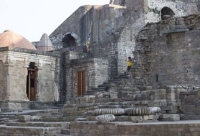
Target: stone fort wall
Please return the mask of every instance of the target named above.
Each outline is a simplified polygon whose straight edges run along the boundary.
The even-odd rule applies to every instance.
[[[200,80],[199,69],[200,65],[199,60],[199,36],[200,32],[199,27],[199,15],[192,15],[187,17],[179,18],[170,18],[157,23],[146,25],[143,30],[142,29],[138,36],[135,54],[135,61],[137,61],[137,69],[135,75],[137,77],[142,77],[143,84],[147,84],[152,85],[155,87],[168,85],[199,86]]]

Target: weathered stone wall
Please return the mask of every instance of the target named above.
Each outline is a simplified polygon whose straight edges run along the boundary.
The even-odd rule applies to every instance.
[[[181,102],[181,106],[179,108],[182,114],[183,114],[182,117],[183,120],[189,120],[193,119],[195,120],[200,118],[200,108],[199,104],[200,98],[200,92],[199,87],[195,87],[191,88],[188,92],[188,90],[184,92],[180,92],[180,93],[179,97]]]
[[[137,67],[135,75],[137,77],[142,77],[144,80],[143,84],[147,84],[152,85],[155,87],[169,85],[183,85],[198,86],[200,81],[199,68],[200,64],[198,58],[199,58],[199,54],[198,50],[199,46],[199,16],[195,15],[192,15],[187,17],[181,18],[173,18],[162,21],[159,23],[147,25],[139,34],[137,40],[138,40],[135,55],[136,56],[135,60],[137,61],[137,65],[142,67]]]
[[[7,79],[8,85],[8,89],[6,91],[8,92],[9,100],[14,101],[28,101],[26,91],[27,69],[26,63],[25,65],[24,62],[23,58],[21,58],[22,60],[17,59],[13,59],[15,58],[17,54],[13,55],[8,55],[9,58],[10,56],[10,62],[8,64],[8,81]],[[10,52],[8,53],[13,53],[11,52]]]
[[[195,13],[198,13],[197,7],[197,3],[195,3],[191,1],[179,1],[161,0],[157,1],[153,0],[143,0],[145,1],[139,0],[135,0],[134,2],[130,0],[126,0],[126,6],[127,8],[123,15],[127,16],[126,19],[128,23],[127,23],[120,36],[119,40],[117,44],[118,44],[118,73],[123,73],[126,69],[126,65],[124,60],[129,56],[133,57],[131,52],[135,50],[135,37],[137,34],[145,25],[146,24],[150,22],[157,22],[161,20],[161,9],[165,7],[170,7],[168,8],[172,9],[175,14],[176,18],[178,16],[184,16]]]
[[[7,74],[7,69],[4,64],[2,60],[0,62],[0,91],[1,89],[0,94],[0,100],[6,100],[7,98],[7,92],[4,90],[7,90],[7,83],[6,85],[7,78],[7,76],[6,72]]]
[[[109,56],[109,66],[110,70],[109,71],[110,75],[116,75],[117,73],[117,61],[118,57],[117,56],[118,52],[116,43],[123,27],[125,22],[120,20],[125,20],[126,16],[123,16],[124,7],[111,5],[105,5],[100,7],[96,6],[90,8],[92,9],[88,9],[87,13],[79,18],[72,18],[76,16],[74,14],[65,21],[66,22],[72,22],[69,20],[72,20],[79,23],[76,27],[72,27],[69,25],[62,24],[60,27],[64,28],[60,34],[56,33],[58,32],[57,30],[53,32],[50,36],[53,44],[54,44],[56,49],[57,48],[62,47],[61,42],[66,33],[71,32],[73,32],[77,34],[77,36],[74,36],[78,45],[82,46],[82,52],[84,52],[85,48],[85,44],[88,40],[90,37],[90,51],[91,57],[99,57],[104,58],[104,57],[108,58]],[[73,51],[77,51],[74,46],[69,48],[74,48]],[[81,8],[76,11],[76,12],[80,12]],[[62,33],[63,36],[60,37],[58,36]],[[65,30],[67,29],[68,31]]]
[[[98,85],[103,84],[103,82],[107,81],[109,79],[108,70],[108,61],[107,59],[95,58],[94,59],[94,65],[95,69],[92,71],[90,72],[93,74],[95,74],[95,84],[90,87],[98,87]]]
[[[104,59],[95,58],[93,59],[89,59],[71,60],[71,65],[67,65],[66,70],[66,91],[66,101],[69,101],[77,96],[77,72],[80,71],[85,71],[86,79],[85,77],[86,91],[88,91],[93,90],[91,89],[101,84],[105,81],[108,80],[108,61]]]
[[[148,0],[147,6],[145,7],[146,15],[146,22],[157,22],[161,20],[161,15],[160,11],[165,7],[167,7],[171,9],[176,14],[173,16],[177,17],[186,16],[191,14],[195,14],[198,13],[197,4],[197,3],[191,1],[179,0]]]
[[[189,135],[198,136],[199,134],[199,125],[200,125],[199,121],[195,122],[189,121],[188,122],[176,123],[177,122],[167,123],[158,122],[154,123],[134,123],[136,124],[130,123],[101,123],[103,124],[93,122],[73,123],[70,124],[70,135],[73,136],[83,136],[81,135],[93,136],[137,136],[179,136],[177,135],[184,136]]]
[[[81,29],[79,25],[79,21],[83,16],[83,15],[87,13],[87,11],[91,9],[94,6],[82,6],[79,8],[66,20],[57,28],[56,29],[53,33],[49,36],[55,49],[59,49],[63,47],[63,43],[62,40],[65,36],[65,35],[69,33],[71,34],[72,32],[72,36],[76,38],[78,46],[80,46],[81,45],[79,37],[77,37],[77,33],[79,36],[79,30]]]
[[[126,69],[126,64],[125,60],[130,56],[132,57],[136,57],[136,59],[142,59],[141,55],[137,52],[137,54],[133,55],[132,52],[139,49],[136,46],[136,38],[138,34],[143,27],[150,22],[157,22],[161,20],[161,10],[165,7],[167,7],[174,11],[176,17],[179,16],[185,16],[194,13],[198,13],[198,1],[174,0],[134,0],[134,2],[131,0],[126,0],[124,5],[119,6],[124,0],[111,0],[109,4],[101,6],[83,6],[79,8],[67,19],[49,36],[53,44],[55,49],[62,49],[60,50],[63,54],[63,47],[67,51],[74,51],[77,59],[82,58],[106,58],[108,61],[108,72],[109,78],[113,78],[118,74],[124,73]],[[145,72],[141,72],[144,67],[146,70],[150,63],[144,66],[140,63],[136,63],[137,70],[141,70],[140,72],[136,72],[137,77],[143,77],[135,80],[137,83],[142,85],[152,83],[147,75],[149,75],[148,70]],[[66,96],[66,86],[65,82],[72,82],[71,81],[66,81],[66,79],[71,79],[64,76],[66,72],[62,66],[65,66],[65,60],[61,60],[60,65],[61,65],[60,69],[61,73],[60,77],[60,96]],[[75,41],[75,47],[67,47],[71,45],[64,46],[65,42],[65,35],[70,35]],[[90,42],[90,47],[89,45],[90,52],[86,54],[86,42]],[[145,52],[146,54],[150,48],[148,47]],[[65,101],[64,99],[61,101]]]
[[[45,56],[39,56],[38,58],[42,60],[43,58],[43,62],[40,63],[43,63],[38,72],[38,89],[37,93],[38,97],[37,101],[46,102],[51,102],[58,101],[57,97],[58,93],[57,84],[56,86],[55,79],[55,59],[50,57],[45,57],[45,61],[43,57],[42,59],[40,58]]]
[[[133,1],[126,1],[126,4],[127,8],[124,12],[125,19],[127,22],[121,32],[119,39],[117,43],[117,48],[118,54],[117,58],[118,62],[117,68],[118,66],[118,73],[120,74],[125,72],[126,70],[126,64],[125,59],[126,61],[129,56],[132,57],[134,57],[132,52],[135,50],[135,37],[138,33],[145,25],[144,6],[144,1],[140,0],[135,0],[133,6]],[[122,20],[117,20],[120,21]],[[138,6],[135,6],[136,5]]]
[[[29,101],[26,92],[27,76],[28,72],[27,68],[31,62],[35,62],[35,63],[38,68],[37,87],[37,96],[36,101],[45,102],[54,102],[56,99],[56,95],[58,91],[56,88],[55,73],[56,75],[55,71],[56,61],[58,58],[51,56],[49,56],[37,54],[39,52],[35,52],[31,50],[27,50],[27,52],[23,52],[20,48],[18,51],[14,49],[1,48],[1,50],[0,54],[1,58],[0,59],[3,63],[1,63],[2,72],[5,72],[0,76],[4,76],[6,85],[5,87],[4,82],[1,82],[2,86],[0,91],[4,97],[3,96],[1,100],[7,100],[11,101],[20,102]],[[18,107],[12,106],[15,108],[22,108],[17,106]]]

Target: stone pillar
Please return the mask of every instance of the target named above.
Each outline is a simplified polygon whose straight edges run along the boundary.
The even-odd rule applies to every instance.
[[[36,101],[37,101],[41,100],[39,99],[40,89],[40,85],[41,81],[40,77],[40,73],[42,70],[42,64],[41,60],[38,60],[37,64],[36,62],[35,65],[38,69],[37,74],[37,88]]]
[[[11,79],[10,75],[11,77],[10,73],[11,75],[10,71],[10,67],[14,66],[13,65],[11,61],[10,56],[6,56],[6,59],[4,63],[5,68],[7,73],[6,74],[6,87],[7,95],[6,100],[10,100],[11,94],[11,85],[12,83]]]

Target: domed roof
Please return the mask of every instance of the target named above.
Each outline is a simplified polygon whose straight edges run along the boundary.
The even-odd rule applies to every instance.
[[[15,47],[29,49],[36,50],[35,46],[31,43],[25,38],[21,36],[10,30],[7,30],[2,33],[0,33],[0,47]]]
[[[42,51],[48,51],[53,50],[53,46],[51,41],[49,37],[46,33],[44,33],[41,38],[38,44],[37,49],[37,50]]]

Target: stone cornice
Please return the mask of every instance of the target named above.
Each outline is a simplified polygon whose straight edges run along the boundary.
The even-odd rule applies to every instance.
[[[26,49],[14,47],[1,47],[0,50],[0,52],[7,51],[19,52],[33,54],[42,55],[56,57],[60,57],[60,53],[55,51],[44,52],[35,50]]]

